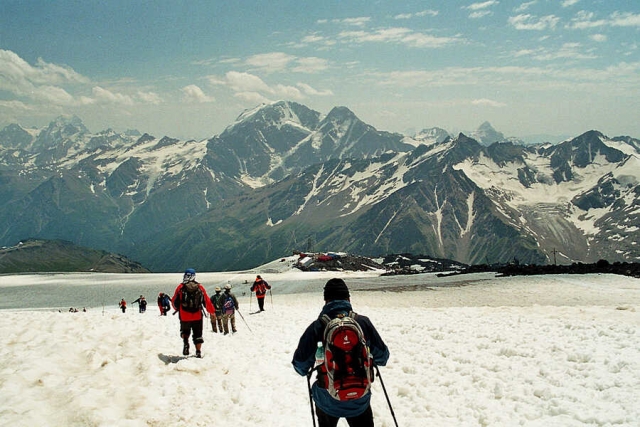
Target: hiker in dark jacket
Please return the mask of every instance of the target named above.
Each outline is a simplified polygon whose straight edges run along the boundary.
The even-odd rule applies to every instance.
[[[144,313],[146,310],[147,303],[145,298],[143,295],[140,295],[140,297],[132,302],[134,303],[138,303],[139,305],[139,313]]]
[[[171,310],[171,297],[167,294],[165,293],[163,297],[163,306],[164,314],[166,317],[167,313]]]
[[[160,315],[165,316],[166,316],[170,309],[171,302],[170,297],[166,294],[162,292],[160,292],[158,297],[157,300],[157,304],[159,308],[160,312]]]
[[[259,308],[259,311],[264,311],[264,301],[267,291],[271,289],[271,287],[266,281],[262,279],[258,274],[250,290],[252,293],[255,292]]]
[[[324,287],[324,296],[325,304],[318,318],[309,325],[301,337],[292,361],[293,367],[299,375],[306,376],[314,368],[317,343],[323,340],[325,324],[322,320],[323,315],[327,315],[332,319],[340,315],[348,315],[352,310],[348,287],[342,279],[330,279]],[[315,405],[319,427],[335,427],[341,417],[346,419],[350,427],[374,427],[373,416],[370,404],[371,392],[358,399],[343,401],[336,400],[316,380],[312,387],[312,395]],[[355,314],[355,319],[362,329],[375,364],[379,366],[385,366],[389,357],[389,351],[386,345],[369,319],[365,316]]]
[[[229,335],[229,322],[231,325],[231,332],[236,333],[237,331],[236,326],[235,315],[235,311],[239,310],[239,306],[238,301],[235,295],[231,291],[231,287],[230,283],[227,283],[224,288],[222,307],[222,320],[224,331],[224,335]]]
[[[224,296],[221,292],[221,289],[218,285],[215,289],[215,294],[211,296],[211,302],[214,308],[215,312],[210,318],[213,332],[217,333],[219,329],[220,334],[223,332],[223,324],[222,320],[223,316],[223,311],[222,313]]]

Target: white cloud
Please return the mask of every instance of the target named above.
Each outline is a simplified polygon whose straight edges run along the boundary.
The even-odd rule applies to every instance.
[[[303,58],[299,58],[295,60],[296,65],[291,70],[295,72],[306,73],[316,73],[324,71],[329,68],[328,62],[326,59],[315,57],[307,57]]]
[[[410,19],[415,15],[411,13],[407,13],[405,14],[399,14],[395,16],[394,15],[394,19],[400,20],[401,19]]]
[[[327,89],[322,91],[318,90],[307,84],[303,83],[297,83],[297,85],[305,94],[313,96],[329,96],[334,95],[332,91]]]
[[[32,66],[13,52],[5,50],[0,50],[0,88],[18,99],[10,100],[14,105],[19,106],[16,102],[21,102],[23,106],[27,100],[34,104],[26,107],[32,109],[45,109],[52,106],[59,107],[73,107],[97,104],[108,104],[130,106],[135,104],[135,98],[146,103],[159,104],[162,100],[156,93],[145,91],[138,91],[134,96],[114,91],[99,85],[90,87],[91,80],[66,66],[48,63],[41,58]],[[83,95],[82,92],[90,91],[90,96]]]
[[[327,60],[319,57],[299,57],[281,52],[270,52],[272,53],[259,54],[251,56],[244,61],[246,65],[255,69],[268,73],[290,71],[302,73],[317,73],[326,70],[329,66]],[[317,36],[309,36],[305,38],[304,43],[317,42],[325,39]]]
[[[219,63],[224,64],[234,64],[239,62],[242,60],[239,58],[226,58],[220,60]]]
[[[593,19],[595,15],[593,12],[579,11],[571,20],[567,27],[573,29],[586,29],[599,27],[607,25],[607,20],[595,20]]]
[[[207,95],[203,92],[201,88],[196,85],[192,84],[182,88],[183,98],[185,102],[190,103],[205,103],[214,102],[216,98]]]
[[[225,74],[224,81],[234,92],[271,92],[271,90],[267,84],[258,76],[249,73],[232,71]]]
[[[305,99],[306,95],[319,96],[324,96],[334,94],[329,90],[318,90],[305,83],[298,83],[294,86],[278,83],[279,84],[270,85],[256,75],[244,72],[239,72],[231,71],[222,76],[209,76],[208,79],[211,84],[218,85],[224,85],[233,91],[235,97],[246,100],[256,100],[261,99],[261,103],[273,97],[280,99],[291,99],[300,100]]]
[[[585,51],[580,43],[565,43],[557,49],[542,48],[534,49],[526,49],[520,50],[514,53],[515,57],[529,56],[540,61],[550,61],[560,59],[594,59],[598,57],[589,50]]]
[[[489,0],[489,1],[474,3],[468,6],[464,7],[464,9],[466,9],[476,11],[476,10],[485,9],[492,6],[499,4],[499,1],[493,0]]]
[[[299,89],[294,86],[284,85],[280,84],[276,84],[272,89],[272,93],[274,93],[278,98],[287,99],[293,99],[300,100],[304,98],[303,94],[301,93]]]
[[[528,14],[521,14],[515,16],[509,17],[508,21],[516,30],[535,30],[540,31],[548,29],[554,29],[560,19],[554,15],[543,16],[539,18]]]
[[[566,8],[574,5],[578,3],[581,0],[563,0],[561,4],[563,8]]]
[[[413,47],[424,48],[441,48],[446,46],[465,42],[466,41],[457,35],[452,37],[439,37],[421,33],[413,33],[405,36],[401,41],[402,43]]]
[[[499,67],[452,67],[430,71],[421,70],[401,71],[374,74],[377,84],[396,88],[445,87],[461,86],[478,87],[507,87],[519,89],[525,85],[530,90],[558,87],[572,88],[578,90],[582,83],[589,85],[610,83],[612,88],[620,91],[640,87],[640,62],[620,63],[604,69],[569,67],[564,62],[558,66],[551,65],[540,67],[505,66]],[[570,51],[571,47],[569,43],[564,49]]]
[[[32,106],[31,106],[20,101],[15,100],[5,101],[0,100],[0,108],[4,108],[13,111],[17,110],[28,111],[33,109]]]
[[[493,12],[485,10],[483,11],[476,11],[469,14],[469,18],[474,19],[478,19],[488,15],[492,15],[494,13]]]
[[[483,98],[479,99],[474,99],[469,102],[473,105],[482,106],[497,107],[495,108],[505,107],[506,105],[507,104],[501,102],[489,99]]]
[[[133,105],[134,103],[133,99],[130,96],[119,93],[115,93],[103,88],[99,86],[95,86],[92,90],[93,95],[96,101],[103,103],[119,104],[124,105]]]
[[[157,105],[162,103],[163,99],[157,94],[153,92],[146,92],[138,91],[137,96],[144,103]]]
[[[594,19],[595,15],[593,12],[579,11],[567,26],[567,28],[576,29],[588,29],[606,26],[619,27],[640,27],[640,14],[615,12],[611,14],[608,19]]]
[[[462,9],[466,9],[470,11],[469,18],[472,19],[478,19],[493,14],[493,12],[487,9],[500,3],[495,0],[491,0],[489,1],[474,3],[470,5],[462,7]]]
[[[300,41],[305,44],[312,43],[319,43],[323,42],[327,39],[326,38],[315,33],[306,36]]]
[[[433,17],[438,16],[439,12],[435,10],[425,10],[415,13],[411,13],[399,14],[393,17],[397,20],[404,19],[409,19],[417,17],[431,16]]]
[[[266,97],[259,93],[255,92],[238,92],[233,95],[237,98],[252,104],[254,105],[258,104],[269,103],[273,102],[272,100]]]
[[[522,12],[529,9],[529,8],[537,3],[537,0],[532,0],[534,1],[531,1],[523,3],[519,6],[514,9],[515,12]]]
[[[615,12],[611,16],[611,22],[610,20],[612,26],[627,27],[629,26],[634,27],[640,27],[640,14]]]
[[[603,34],[593,34],[588,37],[597,42],[603,42],[607,41],[607,36]]]
[[[440,37],[422,33],[416,32],[410,29],[402,27],[393,27],[369,32],[367,31],[346,31],[339,33],[338,38],[345,42],[360,43],[389,43],[404,44],[411,47],[428,48],[438,48],[453,44],[465,42],[457,35],[453,37]]]
[[[273,72],[282,71],[286,69],[292,61],[296,60],[296,57],[282,52],[272,52],[269,53],[253,55],[245,60],[246,65],[260,69],[267,72]]]
[[[17,96],[40,100],[54,103],[58,105],[69,105],[74,103],[73,97],[60,85],[81,85],[89,83],[89,79],[77,73],[68,67],[48,63],[38,58],[36,65],[32,66],[12,51],[0,49],[0,89]]]
[[[349,18],[338,20],[333,20],[333,23],[334,22],[355,26],[362,27],[366,25],[372,19],[369,17],[358,17],[356,18]]]
[[[421,17],[426,16],[430,16],[434,17],[439,15],[439,11],[435,10],[427,9],[429,10],[424,10],[416,13],[415,15]]]

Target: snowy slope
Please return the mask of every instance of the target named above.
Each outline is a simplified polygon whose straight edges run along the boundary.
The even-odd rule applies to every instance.
[[[399,426],[612,426],[635,426],[640,418],[638,405],[640,298],[639,280],[618,276],[549,276],[518,278],[466,278],[465,282],[443,286],[434,283],[409,293],[396,283],[396,291],[352,291],[353,309],[370,317],[392,353],[387,367],[379,368]],[[140,315],[134,306],[122,315],[115,306],[121,294],[103,309],[91,307],[87,313],[50,310],[3,310],[0,319],[0,410],[2,424],[50,426],[218,426],[312,426],[306,380],[293,372],[290,362],[300,335],[322,308],[321,289],[308,293],[283,294],[278,291],[287,273],[264,275],[273,286],[273,296],[264,313],[249,316],[248,295],[240,298],[244,321],[238,317],[238,334],[222,336],[205,329],[202,359],[182,357],[176,316],[160,317],[153,303]],[[394,424],[379,378],[373,384],[372,406],[377,427],[390,427]],[[22,275],[19,280],[2,280],[0,291],[10,282],[12,295],[28,295],[37,283]],[[58,277],[63,282],[75,283],[68,296],[80,288],[103,287],[99,280],[91,284],[73,275]],[[128,282],[128,295],[138,297],[137,275]],[[181,276],[160,276],[156,283],[177,282]],[[297,283],[320,278],[309,275],[296,279]],[[237,296],[241,286],[232,280]]]

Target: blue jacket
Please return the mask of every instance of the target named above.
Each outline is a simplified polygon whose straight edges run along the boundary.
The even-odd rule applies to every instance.
[[[352,309],[350,302],[345,300],[337,300],[326,303],[317,320],[310,324],[301,337],[297,348],[294,354],[292,362],[294,368],[299,375],[306,376],[315,364],[315,354],[318,341],[322,341],[325,326],[321,319],[324,314],[332,318],[336,317],[339,313],[348,314]],[[317,406],[324,412],[333,417],[354,417],[360,415],[370,406],[371,392],[359,399],[348,401],[339,401],[330,396],[327,390],[318,386],[317,380],[312,387],[312,396]],[[376,366],[385,366],[389,357],[389,350],[371,322],[366,316],[357,315],[356,320],[362,329]]]

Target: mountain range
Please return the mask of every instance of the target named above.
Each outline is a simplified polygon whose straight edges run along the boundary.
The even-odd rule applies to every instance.
[[[640,140],[627,136],[608,137],[593,129],[557,144],[526,144],[503,135],[485,122],[477,131],[452,135],[440,128],[425,129],[411,136],[377,130],[362,121],[347,107],[334,107],[326,116],[298,103],[281,101],[245,111],[220,134],[205,140],[181,140],[132,131],[119,133],[109,129],[95,134],[88,131],[77,117],[56,119],[48,127],[34,131],[13,123],[0,131],[0,238],[0,245],[9,246],[27,238],[61,239],[83,246],[123,254],[153,271],[178,271],[188,267],[212,271],[246,269],[294,251],[341,251],[373,256],[397,253],[419,253],[469,264],[518,262],[539,264],[608,261],[638,261],[640,229]]]

